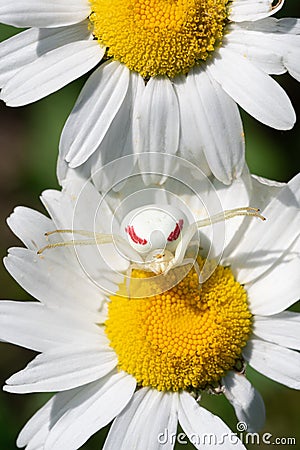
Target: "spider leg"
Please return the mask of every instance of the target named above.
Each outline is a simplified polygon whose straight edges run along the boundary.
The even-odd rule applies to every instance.
[[[133,269],[134,269],[133,264],[130,264],[126,272],[126,289],[128,298],[131,298],[130,293],[130,285],[131,277]]]
[[[47,245],[41,248],[37,251],[37,254],[42,254],[45,250],[60,247],[72,246],[79,245],[95,245],[95,240],[89,239],[85,240],[74,240],[66,241],[50,244]]]
[[[190,264],[194,267],[195,270],[197,275],[198,275],[199,284],[202,284],[203,282],[202,276],[199,265],[196,259],[192,258],[185,258],[182,263],[181,265]]]
[[[237,208],[230,210],[225,210],[217,214],[207,218],[200,220],[195,223],[198,229],[199,228],[208,226],[214,223],[220,222],[239,216],[250,216],[258,218],[262,220],[262,221],[267,220],[258,212],[261,211],[257,208],[255,208],[248,206],[250,207],[243,207]]]
[[[132,272],[134,269],[147,271],[147,267],[146,269],[142,264],[135,263],[131,263],[128,268],[126,274],[126,289],[128,297],[129,298],[131,298],[130,288],[130,284]]]
[[[78,246],[87,245],[98,245],[118,243],[124,247],[132,251],[132,249],[125,239],[120,236],[115,236],[111,234],[98,233],[94,233],[89,231],[81,230],[77,230],[64,229],[60,230],[56,230],[45,233],[47,240],[49,236],[55,234],[72,233],[77,234],[81,236],[89,237],[89,239],[84,240],[80,239],[80,240],[75,239],[53,243],[51,243],[41,248],[37,252],[37,254],[42,254],[46,250],[47,250],[59,247],[73,246],[80,245]]]
[[[173,266],[181,265],[184,258],[187,250],[191,242],[195,242],[191,240],[197,231],[196,223],[194,223],[189,226],[186,231],[183,235],[181,241],[180,241],[178,246],[177,246],[173,260],[171,260],[169,266],[171,266],[167,268],[168,272]]]
[[[54,234],[75,234],[92,238],[96,236],[98,233],[93,232],[84,230],[63,229],[57,229],[45,233],[46,238],[47,237]]]

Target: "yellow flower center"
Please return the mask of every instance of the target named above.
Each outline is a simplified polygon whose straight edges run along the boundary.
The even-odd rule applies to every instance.
[[[208,56],[221,42],[227,17],[227,0],[90,0],[92,12],[90,18],[93,28],[93,33],[100,43],[108,48],[107,55],[125,64],[131,70],[138,72],[144,77],[151,77],[159,75],[165,75],[172,77],[181,73],[186,73],[196,64],[202,60],[206,60]]]
[[[174,287],[162,294],[143,298],[130,298],[122,294],[129,290],[125,282],[120,286],[120,291],[111,298],[106,326],[106,333],[118,357],[118,368],[134,376],[140,386],[150,386],[158,390],[203,389],[216,383],[230,370],[234,368],[251,333],[252,316],[248,308],[246,291],[234,278],[229,267],[218,266],[210,277],[201,287],[196,273],[193,268],[184,279]],[[149,278],[149,274],[135,269],[132,275],[133,279]],[[198,257],[198,264],[201,269],[205,261]]]

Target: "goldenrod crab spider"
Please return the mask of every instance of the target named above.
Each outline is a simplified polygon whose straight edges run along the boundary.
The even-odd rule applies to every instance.
[[[113,243],[128,250],[129,255],[133,249],[136,256],[135,262],[131,262],[129,269],[136,268],[142,270],[165,275],[173,268],[187,264],[193,264],[200,277],[195,260],[187,257],[187,251],[196,232],[201,228],[239,216],[250,216],[265,220],[257,208],[249,207],[243,207],[224,211],[210,217],[189,224],[186,215],[177,208],[166,205],[159,207],[155,205],[148,205],[136,209],[127,214],[121,225],[120,235],[99,233],[83,230],[60,229],[45,233],[46,237],[58,233],[71,233],[90,238],[83,240],[71,240],[49,244],[38,250],[37,254],[42,254],[45,250],[59,247],[79,245],[100,245]]]

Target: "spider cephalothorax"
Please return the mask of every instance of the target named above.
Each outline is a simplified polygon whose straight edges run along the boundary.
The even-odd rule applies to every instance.
[[[177,208],[166,205],[159,207],[155,205],[148,205],[133,210],[128,213],[123,220],[121,226],[121,233],[124,238],[135,251],[143,257],[143,262],[133,264],[133,268],[142,268],[143,270],[153,272],[156,274],[168,273],[170,265],[174,258],[174,254],[182,238],[184,231],[188,226],[188,220],[185,214]]]
[[[177,208],[166,205],[159,207],[155,205],[148,205],[132,210],[126,215],[121,224],[121,233],[125,239],[127,239],[130,245],[141,254],[147,254],[151,251],[159,249],[165,249],[173,252],[177,246],[184,228],[188,226],[188,220],[185,214]]]

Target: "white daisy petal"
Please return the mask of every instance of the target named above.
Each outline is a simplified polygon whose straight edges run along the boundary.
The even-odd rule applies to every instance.
[[[0,340],[38,351],[46,351],[59,346],[68,344],[95,345],[98,341],[101,345],[102,340],[101,336],[93,329],[93,325],[89,324],[86,325],[73,317],[64,315],[61,311],[57,312],[53,311],[38,303],[28,302],[2,301],[0,304]]]
[[[274,0],[234,0],[230,5],[230,14],[229,16],[232,21],[240,22],[247,21],[255,21],[274,14],[281,9],[284,3],[284,0],[279,0],[274,7]]]
[[[27,445],[32,445],[32,450],[36,443],[36,449],[44,448],[45,442],[51,430],[59,421],[66,414],[65,419],[68,419],[68,410],[74,408],[80,413],[80,402],[84,400],[85,404],[84,408],[89,406],[89,397],[91,394],[91,414],[93,413],[93,409],[92,403],[95,402],[95,408],[99,408],[95,415],[89,421],[89,429],[95,426],[99,414],[106,417],[102,419],[109,423],[110,417],[114,418],[118,411],[122,409],[125,400],[125,404],[130,400],[135,385],[132,381],[132,377],[126,376],[126,381],[123,372],[122,374],[110,375],[99,381],[90,384],[86,386],[60,393],[51,398],[29,421],[25,426],[18,437],[17,444],[20,448]],[[110,389],[110,378],[113,385],[114,383],[117,393],[113,394],[121,399],[120,404],[116,402],[114,397],[109,393],[108,398],[106,398],[104,390],[106,386]],[[83,426],[79,426],[79,430],[74,433],[77,435],[78,431],[84,434]],[[105,407],[99,406],[98,401],[101,403],[103,398]],[[122,390],[118,393],[118,388],[123,386]],[[69,449],[66,443],[63,449]],[[72,449],[76,448],[73,445]]]
[[[222,211],[233,209],[238,205],[247,205],[251,204],[250,200],[251,196],[251,180],[246,167],[242,176],[234,180],[229,186],[222,183],[217,180],[213,180],[213,188],[208,189],[208,194],[205,198],[201,192],[201,196],[204,205],[209,205],[209,209],[202,211],[196,216],[196,220],[200,220],[206,217],[207,218]],[[249,218],[242,216],[238,216],[229,221],[222,221],[212,226],[200,228],[200,234],[201,246],[208,255],[212,244],[213,258],[220,258],[221,264],[230,265],[232,260],[227,257],[235,247],[240,235],[249,222]]]
[[[258,120],[263,123],[277,129],[284,130],[292,128],[296,119],[294,110],[288,96],[278,83],[269,76],[257,68],[244,57],[234,52],[229,48],[224,47],[219,50],[219,54],[207,68],[217,82],[219,82],[224,90],[246,111]]]
[[[57,178],[60,185],[63,186],[66,179],[69,173],[75,172],[84,179],[87,180],[92,179],[91,174],[94,172],[91,168],[91,159],[90,159],[76,169],[71,169],[65,159],[65,153],[63,153],[68,151],[67,147],[62,150],[60,147],[57,161],[56,172]],[[98,167],[95,169],[98,170]]]
[[[300,19],[294,18],[283,18],[278,20],[278,28],[279,32],[284,33],[290,33],[294,35],[300,35]]]
[[[98,345],[94,347],[64,346],[50,350],[36,357],[33,361],[28,364],[26,368],[15,374],[8,379],[3,389],[8,392],[17,393],[40,392],[48,392],[68,390],[94,381],[101,378],[117,366],[117,358],[114,352],[109,348],[109,344],[102,347]]]
[[[197,121],[199,145],[201,146],[211,170],[218,179],[227,184],[240,175],[244,165],[244,139],[242,123],[236,103],[225,93],[209,74],[206,70],[200,69],[196,69],[191,71],[186,79],[186,88],[182,95],[189,95],[189,102]],[[197,90],[197,95],[193,94]]]
[[[154,79],[152,77],[147,84],[139,101],[139,106],[136,112],[135,120],[137,121],[140,132],[140,140],[136,145],[136,152],[146,151],[151,152],[163,152],[171,154],[175,154],[178,148],[179,128],[179,113],[178,104],[175,92],[171,82],[168,78],[159,77]]]
[[[244,201],[241,197],[240,205],[246,204],[250,205],[254,205],[262,211],[267,207],[274,197],[277,197],[279,193],[286,185],[286,183],[277,182],[250,174],[250,180],[245,177],[248,171],[249,170],[245,167],[243,178],[245,185],[244,189],[247,188],[247,197]],[[240,222],[241,226],[236,228],[236,232],[233,239],[231,240],[230,245],[225,246],[222,259],[223,263],[231,265],[238,256],[236,250],[247,235],[248,235],[249,231],[255,224],[256,219],[252,219],[248,217],[243,220],[236,218],[233,220],[226,223],[226,226],[229,230],[229,234],[232,226]],[[230,209],[235,207],[237,203],[233,204],[230,206],[223,209]],[[236,191],[234,195],[238,195]],[[226,234],[228,233],[227,228],[226,230]]]
[[[104,49],[99,46],[97,42],[90,40],[86,40],[69,43],[46,53],[19,71],[6,83],[1,92],[1,98],[5,101],[8,106],[19,106],[33,102],[42,98],[56,91],[87,72],[95,66],[102,58],[104,54]]]
[[[123,281],[122,273],[128,269],[128,261],[119,254],[119,245],[117,250],[114,244],[98,245],[94,233],[103,233],[103,228],[108,228],[111,234],[111,221],[107,219],[104,224],[102,219],[105,214],[102,208],[103,203],[99,194],[95,191],[99,197],[99,202],[96,206],[92,201],[85,204],[85,200],[89,185],[84,185],[81,193],[76,196],[76,191],[70,190],[71,198],[67,195],[61,197],[57,191],[44,191],[42,199],[57,224],[57,229],[69,229],[75,232],[61,234],[57,233],[54,243],[58,241],[63,246],[55,248],[45,249],[42,254],[37,256],[45,262],[44,271],[47,266],[52,275],[57,271],[58,279],[64,280],[59,274],[60,266],[63,272],[67,265],[63,262],[67,257],[68,265],[66,276],[71,280],[72,276],[82,278],[90,284],[96,294],[87,299],[86,295],[78,294],[78,306],[86,308],[87,302],[91,302],[91,308],[95,310],[103,303],[103,296],[108,292],[114,293],[117,289],[117,284]],[[83,230],[89,232],[91,237],[82,237],[76,230]],[[87,205],[91,206],[86,214],[82,214],[82,206],[87,212]],[[66,209],[64,214],[60,208],[66,204]],[[37,260],[39,269],[43,267],[41,262]],[[89,241],[89,245],[84,245],[85,240]],[[101,215],[98,209],[101,204]],[[97,215],[97,223],[93,223]],[[63,241],[67,241],[66,246]]]
[[[226,449],[245,449],[245,448],[237,436],[233,434],[227,426],[222,420],[205,409],[199,406],[189,393],[183,391],[179,396],[179,406],[178,417],[180,425],[187,436],[197,449],[211,449],[213,444],[215,447],[221,444],[226,445]],[[213,443],[203,437],[208,435],[212,435]]]
[[[92,184],[79,177],[67,181],[67,189],[64,189],[62,193],[52,190],[45,191],[42,196],[42,200],[53,219],[58,229],[74,229],[74,233],[56,237],[60,242],[74,239],[76,245],[72,244],[66,247],[53,249],[47,251],[41,255],[46,259],[50,259],[55,257],[56,252],[58,260],[63,254],[68,255],[68,259],[69,263],[73,263],[75,271],[87,280],[88,277],[96,290],[98,288],[97,302],[101,299],[101,292],[106,291],[114,293],[117,289],[117,284],[122,281],[123,276],[120,272],[126,271],[128,267],[128,261],[121,257],[114,244],[96,245],[96,242],[94,233],[111,233],[112,219],[112,213],[101,196]],[[85,230],[92,233],[90,240],[90,245],[81,245],[81,235],[76,233],[76,230]],[[103,214],[108,219],[103,221]]]
[[[142,123],[142,116],[145,115],[150,117],[149,112],[145,113],[144,103],[143,100],[145,96],[145,92],[146,86],[144,80],[142,79],[137,88],[133,110],[132,131],[132,149],[135,153],[137,167],[142,175],[142,179],[144,186],[149,186],[151,183],[161,185],[165,182],[167,178],[164,174],[173,172],[174,166],[169,165],[177,162],[172,162],[172,158],[165,157],[166,153],[164,151],[160,152],[156,150],[152,150],[151,154],[144,152],[145,139],[148,135],[148,131],[143,131],[141,127]],[[138,156],[142,154],[141,158]],[[173,93],[171,95],[173,98]]]
[[[264,315],[268,316],[279,313],[293,304],[299,299],[299,284],[300,262],[300,240],[298,237],[296,241],[291,245],[272,268],[266,273],[252,283],[247,284],[247,291],[250,307],[253,314]]]
[[[271,201],[273,197],[277,197],[280,191],[285,187],[287,183],[278,182],[262,177],[257,176],[255,175],[251,175],[252,187],[252,195],[251,202],[258,202],[257,205],[260,209],[260,210],[264,210],[268,205]]]
[[[132,152],[132,148],[133,144],[132,139],[132,125],[133,107],[135,100],[137,91],[144,82],[142,78],[134,72],[129,72],[129,82],[127,91],[122,105],[121,106],[112,123],[110,132],[106,134],[97,151],[98,154],[101,158],[102,164],[97,167],[102,167],[118,158],[128,154],[129,156]],[[115,176],[116,180],[124,178],[126,173],[122,172],[123,177],[118,176],[117,165],[115,165],[113,170],[111,170],[110,177]],[[114,180],[110,180],[110,186],[114,184]],[[124,170],[124,166],[123,164],[119,166]]]
[[[284,57],[284,63],[287,69],[291,76],[295,78],[298,81],[300,81],[300,59],[299,48],[296,49],[298,50],[287,50],[287,52],[285,56]]]
[[[164,449],[169,450],[173,449],[174,443],[169,441],[161,445],[160,438],[167,431],[170,436],[176,434],[177,422],[177,413],[178,393],[173,393],[161,392],[148,388],[143,388],[135,393],[133,399],[115,420],[111,428],[105,443],[103,450],[116,450],[138,449],[145,448],[155,450]]]
[[[259,393],[251,384],[244,375],[231,372],[223,379],[223,381],[225,388],[224,394],[233,406],[238,420],[247,424],[247,432],[256,432],[261,430],[265,422],[265,408],[263,400]]]
[[[63,191],[47,190],[42,193],[41,200],[49,213],[55,224],[57,229],[69,229],[74,227],[90,231],[94,230],[95,222],[95,214],[100,203],[103,199],[91,183],[79,176],[73,171],[70,178],[65,182]],[[109,215],[111,212],[107,209],[105,214]],[[100,228],[96,231],[102,231],[106,228]],[[87,214],[87,209],[91,214]],[[76,213],[76,217],[74,217],[75,211]]]
[[[41,409],[36,412],[26,424],[20,432],[16,443],[18,447],[23,447],[27,446],[26,449],[34,450],[38,450],[43,448],[44,443],[48,434],[51,423],[51,415],[53,404],[57,402],[56,398],[64,398],[66,403],[74,396],[74,392],[78,391],[83,388],[80,388],[65,392],[53,396]]]
[[[250,180],[246,171],[244,171],[243,176],[233,180],[230,186],[226,186],[217,180],[214,181],[213,185],[221,202],[223,211],[233,209],[238,205],[249,205],[250,201],[251,193]],[[250,220],[242,216],[240,217],[235,217],[230,223],[225,221],[225,241],[223,245],[223,256],[226,256],[230,252],[231,244],[234,245],[238,231],[242,223]],[[211,192],[211,197],[215,196],[215,192]],[[212,201],[208,196],[208,202]],[[202,232],[206,232],[204,228]]]
[[[71,229],[73,220],[74,210],[74,206],[76,201],[78,197],[78,193],[77,191],[72,202],[72,197],[66,189],[61,192],[50,189],[47,190],[43,191],[41,197],[40,197],[43,204],[52,219],[56,229]],[[80,187],[82,189],[83,184],[81,184]],[[61,212],[64,211],[64,214]]]
[[[197,166],[208,176],[212,173],[204,155],[202,145],[199,141],[199,132],[198,127],[199,123],[193,109],[193,103],[198,104],[200,101],[197,91],[192,96],[187,86],[187,78],[184,76],[178,76],[173,79],[173,84],[178,100],[180,118],[179,151],[179,155],[189,161],[194,161]],[[197,97],[191,105],[190,97],[192,98]]]
[[[70,167],[76,167],[85,162],[88,158],[97,148],[102,141],[121,106],[125,98],[129,83],[130,72],[127,67],[117,62],[111,62],[109,61],[98,68],[90,77],[83,88],[73,109],[65,125],[61,136],[60,145],[60,150],[65,156],[65,160],[70,163]]]
[[[51,219],[36,211],[29,208],[23,207],[16,207],[12,213],[7,220],[9,226],[13,232],[26,246],[28,248],[36,251],[40,248],[45,245],[45,232],[54,230],[54,225]],[[35,236],[34,240],[33,240],[32,236]]]
[[[44,191],[41,199],[53,219],[57,229],[74,229],[74,233],[69,235],[68,239],[74,237],[75,240],[80,239],[80,235],[77,236],[76,230],[85,230],[91,232],[93,237],[93,233],[111,233],[111,229],[113,217],[113,211],[107,203],[105,198],[99,194],[93,185],[80,176],[76,171],[68,170],[69,178],[63,183],[65,187],[62,192],[51,190]],[[72,248],[69,247],[70,252],[68,256],[72,255],[76,268],[84,271],[83,269],[87,270],[86,265],[82,266],[83,251],[90,249],[89,255],[92,257],[91,266],[96,266],[97,261],[98,270],[107,270],[108,266],[107,262],[112,263],[121,264],[120,260],[124,261],[117,253],[113,246],[109,245],[103,246],[110,251],[110,256],[109,261],[105,256],[106,250],[100,246],[92,245],[87,248],[79,245],[76,248],[75,256],[72,252]],[[103,221],[103,214],[108,220]]]
[[[300,42],[299,29],[299,20],[292,18],[287,18],[278,20],[273,18],[268,18],[251,25],[247,22],[243,23],[230,25],[231,30],[226,37],[226,43],[231,49],[240,53],[255,63],[255,65],[268,73],[277,74],[281,74],[288,70],[291,76],[299,81],[300,77],[300,70],[299,61],[300,57],[299,46]]]
[[[271,33],[254,31],[245,27],[233,26],[230,32],[226,36],[226,44],[232,50],[253,63],[260,69],[269,74],[282,74],[286,72],[286,68],[281,54],[278,50],[278,42],[276,46],[274,41],[274,37]]]
[[[265,342],[259,339],[251,339],[243,350],[243,354],[245,358],[254,369],[260,372],[264,375],[291,388],[300,389],[300,353],[269,342]]]
[[[273,266],[276,262],[291,245],[295,240],[299,233],[299,225],[297,219],[299,215],[300,191],[300,175],[298,175],[279,191],[277,197],[273,198],[261,214],[268,220],[264,221],[253,220],[250,224],[246,233],[241,238],[236,250],[230,255],[231,265],[236,274],[238,281],[242,283],[250,283]],[[293,255],[288,255],[289,258]]]
[[[268,317],[255,315],[253,329],[253,333],[261,339],[272,342],[279,345],[293,349],[300,350],[300,314],[288,311]],[[274,291],[276,291],[275,287]]]
[[[0,57],[1,61],[0,82],[0,86],[3,86],[16,72],[37,59],[44,54],[59,47],[76,41],[87,40],[91,37],[91,31],[89,30],[87,21],[82,22],[71,26],[52,29],[33,28],[20,33],[8,39],[0,44]]]
[[[82,21],[90,15],[90,5],[88,0],[71,0],[67,1],[55,0],[49,0],[46,2],[42,2],[39,0],[15,0],[13,4],[2,0],[0,0],[0,16],[1,22],[18,27],[53,27],[69,25]]]
[[[10,249],[10,254],[4,261],[6,268],[9,272],[27,292],[43,303],[53,307],[60,307],[68,305],[75,312],[79,313],[83,311],[96,321],[98,316],[96,311],[100,308],[103,301],[103,297],[97,286],[90,281],[78,264],[78,270],[72,269],[72,265],[67,266],[65,256],[61,257],[64,253],[61,249],[49,250],[45,257],[36,254],[36,252],[19,248],[17,249]],[[52,280],[51,290],[49,290],[49,284]]]
[[[97,188],[103,192],[109,189],[121,180],[125,180],[133,172],[134,158],[131,160],[123,160],[124,164],[109,164],[123,156],[132,154],[133,144],[133,131],[132,126],[133,106],[135,102],[136,95],[141,85],[144,87],[144,81],[137,73],[130,72],[129,84],[125,98],[110,127],[110,131],[105,135],[102,141],[90,159],[92,178],[93,182]],[[105,166],[105,170],[101,170]]]
[[[96,226],[96,230],[107,233],[111,232],[111,227],[102,221],[102,216],[100,221],[97,220],[98,218],[96,214],[100,204],[105,216],[109,219],[113,218],[114,209],[107,202],[102,193],[100,193],[90,181],[80,175],[76,170],[70,169],[67,178],[63,184],[63,189],[61,192],[53,190],[44,191],[42,195],[42,201],[45,205],[58,228],[68,227],[72,224],[80,229],[89,230],[93,230]],[[66,217],[69,221],[64,222]]]
[[[107,205],[106,200],[100,192],[100,189],[95,188],[88,176],[84,176],[80,171],[73,169],[68,169],[65,174],[62,183],[63,188],[61,192],[50,189],[43,192],[41,199],[58,228],[69,227],[76,221],[76,226],[81,226],[79,228],[93,230],[95,223],[95,214],[100,203],[103,207]],[[112,217],[113,213],[113,208],[107,207],[105,214]],[[106,224],[97,231],[102,231],[109,232],[109,228],[105,228]],[[92,215],[86,214],[86,204]],[[76,220],[73,215],[76,209]],[[63,208],[65,214],[60,214]]]
[[[72,450],[81,446],[98,430],[105,426],[121,412],[130,400],[133,395],[136,386],[136,382],[134,378],[123,372],[120,372],[112,375],[110,374],[98,381],[86,386],[75,395],[69,402],[65,404],[63,414],[60,406],[59,417],[55,417],[56,404],[53,405],[52,420],[52,424],[54,424],[44,445],[44,450]]]
[[[171,81],[166,77],[156,77],[149,80],[141,95],[137,95],[135,110],[134,111],[133,125],[136,129],[136,136],[134,152],[142,152],[146,154],[151,152],[158,153],[174,154],[178,151],[179,135],[179,108],[177,98]],[[165,181],[165,177],[157,176],[161,174],[170,173],[170,165],[172,160],[165,159],[165,167],[161,167],[161,160],[155,160],[155,156],[150,154],[148,158],[144,158],[138,162],[142,173],[152,172],[156,175],[144,175],[145,183],[161,183]]]

